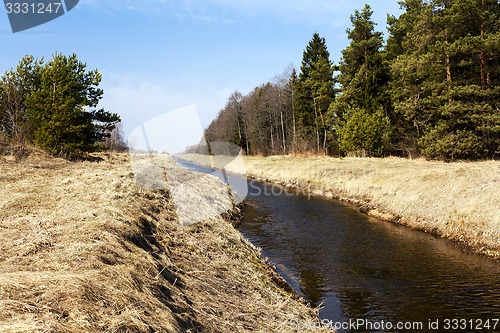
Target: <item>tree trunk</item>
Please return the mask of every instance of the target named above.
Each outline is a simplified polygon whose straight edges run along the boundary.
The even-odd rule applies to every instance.
[[[445,56],[446,72],[447,78],[446,78],[448,86],[448,103],[452,102],[451,92],[452,88],[452,82],[451,63],[450,56],[448,48],[449,46],[449,37],[448,33],[449,29],[447,24],[445,31],[446,35],[445,44],[446,45]]]
[[[320,139],[319,130],[318,117],[318,113],[316,100],[314,97],[314,102],[315,120],[316,131],[317,141],[317,151],[320,151]]]
[[[485,56],[484,48],[481,48],[480,59],[480,72],[482,89],[484,90],[486,88],[487,82],[487,75],[485,72],[486,63]],[[485,25],[484,21],[485,21],[484,15],[485,15],[486,4],[485,1],[487,0],[482,0],[481,14],[480,33],[481,39],[483,39],[485,34]]]
[[[274,134],[273,132],[274,128],[274,124],[272,114],[270,110],[269,109],[270,125],[270,130],[271,148],[271,154],[274,154],[275,150],[274,149]]]
[[[249,146],[248,132],[248,128],[245,122],[245,136],[246,150],[246,154],[247,156],[250,155]]]
[[[318,112],[321,120],[321,124],[323,129],[324,134],[323,143],[323,150],[325,155],[327,155],[327,129],[326,122],[323,115],[321,111],[319,110]]]
[[[292,88],[292,114],[293,132],[293,140],[292,138],[293,144],[293,152],[295,153],[297,150],[296,128],[296,126],[295,109],[294,88]]]
[[[280,112],[281,122],[282,133],[283,147],[283,154],[286,154],[286,142],[285,129],[283,115],[283,111],[282,108]]]

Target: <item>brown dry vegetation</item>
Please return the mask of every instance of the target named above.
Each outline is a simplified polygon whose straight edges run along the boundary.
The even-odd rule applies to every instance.
[[[415,229],[424,230],[456,241],[474,251],[496,258],[500,258],[500,162],[496,161],[457,163],[434,162],[422,160],[409,160],[397,158],[376,159],[362,158],[351,158],[339,159],[326,157],[276,156],[267,158],[257,157],[245,157],[244,169],[241,163],[232,163],[226,166],[226,170],[238,173],[245,173],[249,176],[287,185],[298,186],[314,194],[323,195],[355,203],[364,211],[379,218],[403,224]],[[187,155],[183,157],[201,163],[207,159],[194,155]],[[227,164],[227,160],[217,165]]]
[[[259,251],[241,236],[228,221],[219,216],[189,227],[183,227],[179,222],[168,190],[149,190],[138,188],[127,155],[101,155],[103,161],[73,163],[48,157],[38,152],[31,152],[31,157],[0,156],[0,332],[296,332],[287,321],[305,322],[316,320],[315,312],[297,298],[262,258]]]

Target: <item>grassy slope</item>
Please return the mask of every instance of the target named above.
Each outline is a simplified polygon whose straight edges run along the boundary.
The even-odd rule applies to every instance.
[[[364,210],[374,216],[407,225],[413,228],[435,233],[460,242],[476,251],[496,258],[500,258],[500,163],[495,161],[468,163],[447,163],[393,158],[383,159],[369,159],[355,158],[337,159],[325,157],[286,157],[245,157],[244,171],[241,164],[229,165],[227,169],[231,171],[241,173],[246,171],[250,176],[288,185],[297,185],[313,192],[356,203]],[[187,156],[189,159],[203,161],[199,156]]]
[[[38,153],[28,158],[17,163],[10,157],[0,157],[0,332],[293,332],[287,320],[308,321],[315,319],[313,312],[283,286],[279,286],[280,279],[263,261],[258,250],[254,248],[221,216],[190,227],[180,226],[168,192],[145,190],[137,187],[126,155],[107,156],[103,162],[72,163],[48,158]]]

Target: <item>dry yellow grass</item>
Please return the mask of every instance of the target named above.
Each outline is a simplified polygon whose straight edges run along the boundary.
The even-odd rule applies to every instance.
[[[127,155],[101,155],[104,161],[72,163],[51,158],[33,151],[31,156],[21,161],[9,156],[0,157],[0,332],[261,332],[296,332],[288,321],[303,322],[317,320],[314,311],[308,307],[283,284],[279,277],[263,260],[259,251],[243,238],[228,221],[219,216],[189,227],[183,227],[179,222],[168,190],[148,190],[137,187]],[[214,186],[209,180],[206,187]]]
[[[314,193],[356,203],[363,210],[377,217],[407,225],[413,228],[437,234],[443,237],[455,240],[475,251],[496,258],[500,258],[500,162],[496,161],[461,163],[450,163],[394,158],[379,159],[359,158],[351,158],[339,159],[322,157],[276,156],[267,158],[255,157],[245,157],[245,169],[229,164],[226,169],[238,173],[245,172],[250,176],[274,182],[302,187]],[[197,161],[204,161],[197,156],[186,155],[185,158]]]

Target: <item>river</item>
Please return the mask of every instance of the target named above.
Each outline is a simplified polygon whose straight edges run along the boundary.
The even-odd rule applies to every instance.
[[[418,331],[433,332],[453,331],[458,332],[500,332],[500,262],[462,250],[455,243],[421,232],[372,218],[343,203],[318,197],[311,197],[297,190],[286,189],[280,186],[249,180],[249,190],[240,231],[247,238],[262,250],[289,284],[314,306],[321,306],[320,315],[323,319],[336,323],[363,320],[374,324],[364,329],[338,331],[381,332],[411,332],[422,325]],[[180,164],[196,171],[210,172],[212,170],[187,163]],[[381,326],[379,323],[408,325],[406,330]]]

